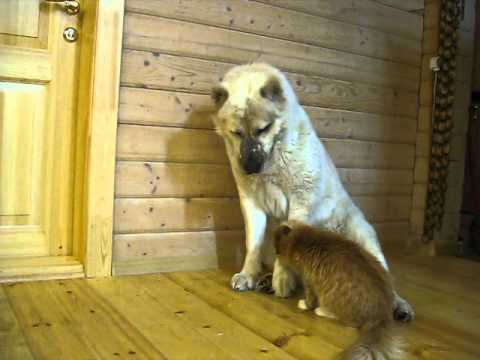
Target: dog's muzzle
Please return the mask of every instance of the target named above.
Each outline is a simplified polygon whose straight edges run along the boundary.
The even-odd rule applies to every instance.
[[[262,148],[261,144],[257,140],[247,137],[242,140],[240,152],[240,162],[242,167],[247,174],[256,174],[261,172],[263,166],[266,159],[266,155]]]

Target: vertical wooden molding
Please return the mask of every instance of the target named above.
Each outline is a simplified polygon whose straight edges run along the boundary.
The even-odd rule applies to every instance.
[[[420,97],[420,105],[417,120],[416,153],[415,156],[414,185],[412,195],[412,205],[410,217],[410,223],[413,241],[416,248],[420,252],[432,253],[432,249],[421,245],[421,237],[423,233],[426,205],[426,198],[429,169],[430,147],[433,86],[433,75],[429,65],[432,57],[437,55],[439,31],[440,11],[440,0],[432,0],[426,2],[424,12],[422,49],[422,57],[421,80],[419,93]]]
[[[87,137],[86,180],[85,189],[86,193],[85,216],[85,246],[84,261],[86,277],[111,276],[112,254],[113,220],[114,185],[117,120],[118,110],[121,55],[123,27],[124,0],[99,0],[97,12],[96,36],[93,54],[94,58],[92,76],[90,123]]]

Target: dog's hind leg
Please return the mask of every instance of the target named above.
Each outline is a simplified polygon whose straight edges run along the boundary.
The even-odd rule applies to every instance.
[[[374,229],[365,219],[361,213],[356,215],[350,216],[345,227],[345,235],[362,246],[373,255],[374,255],[387,271],[389,271],[387,263],[378,240]],[[414,319],[415,315],[415,312],[412,306],[395,292],[395,300],[394,319],[398,321],[408,322]]]
[[[262,252],[263,244],[267,223],[267,216],[252,200],[244,196],[240,196],[241,206],[245,224],[246,238],[246,255],[243,267],[240,273],[235,274],[231,280],[231,288],[238,291],[245,291],[254,289],[256,281],[262,270]]]

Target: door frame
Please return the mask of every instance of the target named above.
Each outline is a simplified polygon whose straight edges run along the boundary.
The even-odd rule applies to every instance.
[[[116,144],[119,97],[124,8],[125,4],[124,0],[85,0],[81,2],[83,10],[82,43],[81,47],[79,93],[77,120],[77,138],[75,162],[75,192],[73,238],[73,255],[84,267],[85,276],[90,277],[110,276],[112,272],[114,190],[115,174]]]

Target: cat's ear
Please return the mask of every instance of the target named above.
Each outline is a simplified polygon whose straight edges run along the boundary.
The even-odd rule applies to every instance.
[[[277,228],[274,233],[274,246],[277,254],[282,254],[285,250],[285,248],[284,248],[286,244],[285,240],[281,241],[291,232],[292,229],[289,224],[285,223],[284,223],[277,227]]]
[[[290,225],[287,223],[283,223],[275,230],[274,237],[276,242],[278,243],[281,239],[282,238],[286,236],[290,233],[292,229]]]
[[[287,235],[291,232],[292,228],[291,227],[288,223],[284,223],[279,226],[277,230],[278,235],[282,236],[286,236]]]

